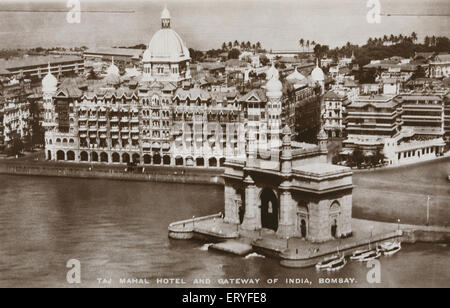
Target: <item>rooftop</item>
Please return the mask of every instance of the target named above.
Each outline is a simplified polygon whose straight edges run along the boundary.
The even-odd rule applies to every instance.
[[[53,65],[69,62],[79,61],[83,61],[83,59],[79,57],[73,56],[27,56],[20,58],[15,58],[7,60],[3,59],[0,59],[0,73],[5,70],[6,72],[16,70],[21,68],[38,66],[47,67],[49,63]]]
[[[126,56],[130,57],[139,58],[144,52],[144,50],[140,49],[116,48],[100,47],[98,48],[93,48],[86,51],[85,50],[85,54],[98,54],[102,55],[121,56]]]

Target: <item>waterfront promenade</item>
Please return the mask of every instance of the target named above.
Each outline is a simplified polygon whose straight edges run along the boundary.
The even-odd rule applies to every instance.
[[[429,161],[392,168],[380,169],[373,171],[354,171],[353,180],[355,187],[353,193],[353,217],[378,221],[395,223],[399,218],[402,224],[421,225],[427,225],[427,203],[429,207],[429,225],[442,226],[450,226],[450,183],[447,178],[450,173],[450,156]]]
[[[4,159],[0,160],[0,174],[14,175],[41,176],[79,178],[105,179],[118,180],[157,182],[178,183],[207,184],[222,185],[223,182],[220,176],[224,171],[219,168],[207,168],[184,167],[160,166],[131,166],[123,165],[99,164],[58,162],[44,161],[33,155],[16,159]]]

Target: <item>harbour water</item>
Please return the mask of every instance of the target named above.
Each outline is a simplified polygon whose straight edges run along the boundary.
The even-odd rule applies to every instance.
[[[0,175],[0,287],[24,286],[29,287],[71,287],[66,281],[66,262],[72,258],[81,261],[82,287],[108,287],[109,283],[99,284],[98,279],[104,279],[113,286],[129,286],[120,283],[120,279],[140,279],[137,286],[156,287],[170,286],[175,287],[197,286],[202,287],[220,286],[237,287],[307,287],[311,286],[366,287],[376,286],[393,287],[427,287],[450,286],[450,250],[447,245],[427,244],[406,245],[402,251],[393,257],[382,257],[381,262],[381,284],[369,284],[366,279],[369,268],[364,264],[351,262],[338,273],[317,272],[313,269],[290,269],[281,267],[277,260],[261,258],[257,256],[245,259],[233,256],[207,251],[199,241],[172,241],[167,238],[167,226],[171,222],[194,216],[206,215],[220,212],[223,207],[223,188],[219,186],[168,184],[40,177],[6,176]],[[237,284],[236,278],[260,279],[258,284]],[[319,280],[322,278],[349,278],[341,284],[333,284],[334,280]],[[211,279],[207,285],[194,285],[194,279]],[[162,278],[175,279],[172,284],[157,283]],[[286,279],[297,279],[298,284],[286,283]],[[278,282],[272,285],[267,281],[277,278]],[[438,163],[431,166],[440,168]]]

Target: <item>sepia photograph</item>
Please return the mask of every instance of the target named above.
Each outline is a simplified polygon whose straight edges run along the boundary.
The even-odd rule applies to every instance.
[[[144,288],[175,292],[168,300],[175,304],[269,304],[304,288],[450,288],[450,32],[450,1],[444,0],[0,0],[0,288]]]

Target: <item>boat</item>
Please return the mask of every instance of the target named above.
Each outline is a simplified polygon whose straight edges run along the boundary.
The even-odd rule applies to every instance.
[[[329,267],[331,263],[335,261],[340,259],[340,256],[338,255],[333,255],[329,257],[327,257],[320,262],[315,265],[317,266],[315,266],[317,270],[325,269]]]
[[[362,255],[361,256],[358,260],[358,261],[363,262],[365,262],[379,258],[381,255],[382,254],[380,250],[376,249]]]
[[[399,251],[401,250],[401,242],[392,242],[394,243],[382,244],[380,246],[380,251],[386,256],[391,256],[395,254]]]
[[[358,250],[354,252],[350,258],[352,260],[356,260],[360,259],[362,255],[367,253],[373,250],[369,249],[364,249],[362,250]]]
[[[328,272],[329,271],[337,271],[341,269],[347,264],[347,259],[346,261],[345,256],[342,256],[342,257],[336,260],[331,262],[329,267],[326,268]]]

